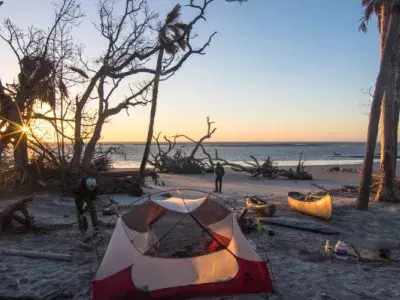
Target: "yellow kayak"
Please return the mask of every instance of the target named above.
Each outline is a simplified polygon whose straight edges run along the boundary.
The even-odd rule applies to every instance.
[[[313,196],[311,197],[301,193],[295,192],[288,192],[288,203],[290,207],[296,210],[305,214],[328,220],[332,218],[332,211],[333,209],[331,195],[327,194],[321,197],[317,197]]]
[[[276,206],[273,204],[267,204],[266,202],[258,200],[257,198],[253,197],[246,199],[246,205],[248,209],[253,211],[259,213],[264,216],[271,217],[275,214],[276,210]]]

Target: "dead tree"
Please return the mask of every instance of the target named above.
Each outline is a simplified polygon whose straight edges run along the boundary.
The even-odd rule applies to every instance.
[[[219,151],[215,150],[215,160],[221,161],[223,165],[231,167],[234,171],[238,172],[242,172],[249,173],[251,177],[256,178],[260,176],[270,179],[274,179],[278,177],[282,177],[294,180],[312,180],[312,175],[307,171],[305,165],[304,167],[305,160],[302,160],[303,152],[301,152],[300,158],[295,171],[291,168],[287,169],[279,169],[269,156],[264,163],[260,164],[256,158],[251,155],[250,158],[254,161],[252,162],[245,161],[245,163],[250,166],[245,166],[238,164],[229,162],[226,160],[218,156],[218,152]]]
[[[28,148],[35,153],[37,161],[45,161],[57,168],[67,169],[71,167],[77,169],[82,165],[89,166],[93,160],[96,150],[96,144],[100,140],[102,127],[113,116],[130,107],[145,105],[149,102],[147,94],[152,85],[155,72],[153,61],[160,49],[156,27],[158,15],[149,9],[144,0],[127,0],[119,15],[111,0],[100,0],[99,11],[100,21],[97,28],[108,43],[103,55],[99,58],[84,60],[81,49],[75,45],[71,33],[71,27],[78,26],[83,16],[75,0],[60,0],[53,23],[47,31],[31,26],[25,33],[8,19],[2,28],[1,38],[8,44],[20,63],[20,73],[16,82],[11,84],[0,84],[1,112],[0,155],[10,144],[17,149],[16,155],[23,166],[28,162],[27,155]],[[190,1],[190,7],[197,11],[192,19],[188,21],[183,35],[187,43],[186,50],[164,58],[162,64],[161,82],[166,80],[182,67],[192,55],[203,55],[206,47],[210,44],[213,34],[198,47],[192,46],[195,36],[192,31],[196,24],[203,19],[208,5],[216,0],[212,0],[198,6],[195,1]],[[35,131],[26,132],[24,125],[37,127],[40,122],[50,123],[56,133],[57,148],[51,148],[44,142],[45,136]],[[132,92],[112,106],[110,101],[128,83]],[[37,113],[35,106],[39,101],[49,103],[51,108],[47,113]],[[98,110],[92,115],[87,108],[87,104],[94,99],[98,100]],[[76,95],[69,94],[72,85],[78,85],[83,92]],[[181,42],[182,36],[171,38],[166,47]],[[64,145],[73,142],[72,151]],[[18,114],[18,111],[22,112],[22,121]],[[73,131],[72,137],[66,133]]]
[[[204,148],[203,143],[205,140],[210,139],[217,129],[212,127],[213,121],[212,123],[207,116],[207,131],[205,135],[198,140],[193,139],[186,135],[179,134],[169,138],[164,135],[164,139],[167,144],[166,148],[160,144],[160,133],[153,139],[156,141],[158,152],[156,153],[151,153],[151,158],[148,163],[161,172],[181,174],[199,174],[203,172],[212,172],[214,167],[213,159],[209,153]],[[177,149],[178,140],[182,138],[191,142],[194,144],[193,148],[188,155],[183,151],[181,147]],[[201,158],[195,157],[200,148],[206,157],[207,158]]]
[[[84,147],[83,142],[77,138],[81,136],[79,124],[76,124],[75,131],[76,141],[74,147],[74,157],[71,162],[76,168],[81,163],[85,166],[90,165],[93,152],[93,146],[100,139],[102,126],[107,119],[123,110],[138,105],[146,105],[149,101],[147,97],[148,90],[152,87],[156,69],[152,62],[162,47],[171,47],[185,38],[187,45],[186,50],[164,58],[162,62],[162,71],[160,80],[165,81],[176,73],[191,56],[197,54],[202,55],[215,33],[211,35],[201,47],[194,47],[192,43],[195,36],[191,31],[199,20],[204,19],[205,11],[208,5],[216,0],[204,1],[204,5],[196,5],[194,0],[187,6],[199,10],[185,28],[183,35],[172,37],[167,44],[161,46],[158,40],[158,32],[155,25],[158,21],[158,15],[147,7],[146,1],[140,0],[126,0],[121,16],[116,16],[115,8],[112,0],[100,0],[99,10],[100,22],[97,28],[108,44],[104,55],[93,64],[85,69],[90,78],[84,91],[77,101],[78,112],[91,98],[96,89],[99,102],[99,113],[94,133],[86,146],[82,162],[80,158]],[[137,77],[136,84],[137,88],[131,89],[132,93],[123,100],[116,106],[112,108],[108,106],[110,97],[118,88],[123,80],[136,81],[132,79]],[[104,92],[107,85],[110,92]],[[151,78],[143,81],[143,76]],[[80,118],[77,114],[76,119]]]
[[[30,135],[33,124],[38,120],[57,121],[57,115],[50,116],[36,113],[38,103],[45,103],[54,108],[58,100],[67,97],[69,87],[81,76],[70,69],[66,68],[67,65],[73,66],[75,59],[74,45],[70,35],[71,27],[78,25],[79,21],[82,16],[79,7],[74,0],[64,0],[56,9],[54,21],[47,31],[30,26],[26,33],[20,29],[8,19],[4,22],[3,29],[0,34],[1,39],[7,43],[19,62],[19,72],[17,80],[9,84],[0,84],[0,98],[6,101],[7,108],[1,110],[0,114],[2,127],[0,153],[4,150],[4,145],[12,145],[14,149],[14,160],[17,167],[26,173],[28,162],[28,148],[37,150],[37,142],[31,143]]]

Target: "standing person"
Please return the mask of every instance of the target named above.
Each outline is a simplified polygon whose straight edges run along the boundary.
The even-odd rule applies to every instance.
[[[87,229],[87,221],[84,215],[84,205],[86,204],[90,212],[92,225],[96,228],[97,226],[97,213],[95,209],[94,202],[96,198],[98,189],[97,187],[97,183],[95,179],[91,177],[85,177],[81,179],[76,195],[75,202],[78,222],[80,231],[85,233]]]
[[[222,185],[222,180],[225,173],[225,171],[222,165],[218,162],[216,165],[215,170],[216,177],[215,182],[215,192],[219,193],[223,192],[221,191]]]

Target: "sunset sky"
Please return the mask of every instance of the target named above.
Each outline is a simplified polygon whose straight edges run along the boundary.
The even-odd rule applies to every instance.
[[[379,63],[379,45],[375,19],[371,24],[367,34],[357,31],[362,11],[359,0],[310,0],[302,1],[250,0],[243,5],[226,3],[222,0],[217,0],[207,11],[207,22],[202,22],[196,29],[200,41],[206,40],[213,31],[218,31],[206,55],[193,57],[170,80],[161,83],[155,130],[168,134],[183,133],[195,138],[201,136],[206,130],[206,116],[211,117],[218,129],[212,141],[365,141],[370,97],[362,92],[374,85]],[[142,141],[146,138],[150,106],[143,108],[130,109],[129,116],[124,112],[112,119],[103,131],[103,141]],[[50,25],[53,8],[48,0],[7,0],[0,10],[0,18],[9,17],[22,28],[31,24],[44,28]],[[96,56],[103,44],[100,34],[94,29],[92,23],[97,21],[96,10],[97,0],[84,0],[81,6],[88,16],[75,35],[86,46],[86,55]],[[0,42],[0,75],[2,80],[9,82],[16,77],[18,71],[15,59],[5,43]],[[166,13],[178,1],[172,0],[148,0],[149,6],[164,18]],[[121,92],[113,101],[117,101],[125,95]],[[187,10],[183,10],[182,21],[187,15]],[[189,0],[181,0],[182,5]]]

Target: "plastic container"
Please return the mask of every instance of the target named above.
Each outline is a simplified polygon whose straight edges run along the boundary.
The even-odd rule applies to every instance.
[[[325,252],[328,256],[332,257],[330,256],[333,256],[333,250],[331,246],[330,245],[329,240],[326,240],[325,248]]]
[[[347,250],[347,246],[344,242],[339,240],[335,246],[335,256],[340,259],[347,259],[348,257]]]

